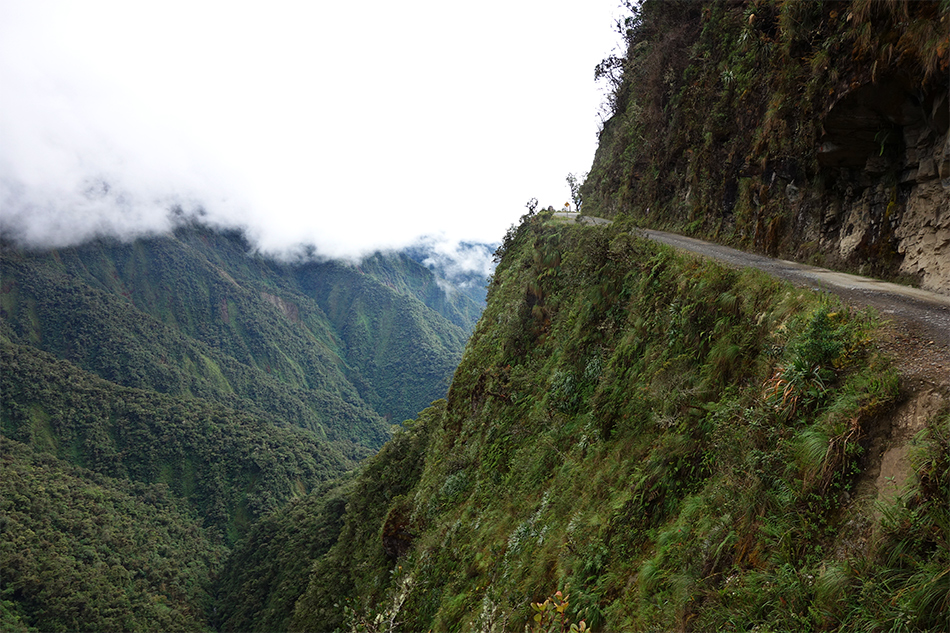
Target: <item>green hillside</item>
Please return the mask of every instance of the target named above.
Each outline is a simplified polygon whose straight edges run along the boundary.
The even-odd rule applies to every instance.
[[[436,313],[412,295],[400,294],[371,274],[360,274],[347,264],[328,263],[319,265],[307,265],[295,270],[295,282],[302,292],[316,301],[338,333],[350,365],[356,369],[356,377],[363,386],[362,397],[389,420],[396,422],[411,418],[421,409],[419,400],[427,399],[423,406],[444,395],[469,333]],[[385,271],[375,257],[368,264],[378,273]],[[425,271],[422,267],[409,262],[416,270]]]
[[[30,252],[5,243],[0,251],[0,428],[4,440],[2,529],[0,593],[4,622],[15,630],[199,630],[211,626],[211,582],[228,552],[265,517],[292,502],[310,509],[311,490],[327,490],[391,437],[392,422],[409,419],[445,393],[479,309],[475,301],[447,297],[431,272],[402,253],[378,254],[360,265],[320,261],[283,262],[254,253],[242,234],[187,224],[171,234],[127,243],[104,239],[70,249]],[[288,558],[304,566],[309,557],[291,554]]]
[[[26,253],[7,247],[1,260],[3,317],[16,341],[31,344],[118,384],[178,395],[209,399],[271,418],[275,423],[302,426],[340,442],[375,449],[388,437],[388,422],[409,418],[444,393],[476,315],[463,316],[450,305],[436,305],[434,277],[423,267],[399,255],[373,257],[370,274],[354,266],[335,262],[288,264],[253,255],[239,233],[222,233],[195,226],[178,230],[175,235],[123,243],[105,241],[47,253]],[[430,308],[412,291],[427,286]],[[446,316],[432,310],[446,307]]]
[[[208,630],[205,611],[211,599],[207,579],[219,566],[227,551],[162,484],[147,485],[108,477],[72,465],[21,443],[0,438],[0,529],[0,568],[3,572],[0,600],[0,627],[5,631],[61,631]]]
[[[415,260],[421,258],[424,252],[417,248],[408,253],[378,253],[361,261],[359,265],[360,271],[407,296],[412,296],[444,316],[467,333],[473,330],[484,306],[485,279],[461,279],[461,283],[470,283],[475,288],[455,288],[452,280],[444,280],[438,275],[447,271],[434,270],[434,275],[427,275],[420,272],[419,267],[427,268]]]
[[[0,620],[5,630],[430,631],[946,631],[950,605],[950,384],[916,356],[890,357],[913,347],[874,313],[748,270],[731,270],[637,237],[640,226],[670,229],[760,252],[893,278],[950,293],[950,1],[646,0],[628,3],[619,25],[627,49],[596,67],[609,90],[598,152],[576,199],[583,214],[612,219],[607,225],[577,224],[531,209],[499,246],[483,312],[478,292],[454,292],[444,262],[427,269],[425,246],[351,262],[271,259],[255,251],[242,233],[183,223],[171,234],[125,243],[105,239],[74,248],[34,253],[0,242],[0,570]]]
[[[147,483],[164,483],[172,493],[191,506],[207,527],[216,527],[229,542],[235,540],[256,518],[352,467],[355,463],[343,455],[337,445],[306,430],[290,426],[278,427],[247,413],[193,398],[177,398],[151,391],[118,386],[28,346],[16,345],[3,341],[0,360],[2,431],[5,437],[109,477]]]
[[[221,607],[236,630],[398,630],[546,630],[563,595],[569,598],[562,618],[601,630],[861,630],[901,628],[939,630],[947,614],[948,576],[948,411],[935,415],[912,449],[916,473],[907,496],[875,520],[872,463],[866,453],[871,432],[900,402],[899,377],[876,347],[876,318],[753,272],[728,270],[631,237],[628,226],[573,227],[534,216],[510,235],[489,293],[489,303],[456,373],[447,399],[404,426],[349,487],[269,520],[283,536],[263,545],[259,536],[238,548]],[[255,578],[288,553],[284,547],[313,558],[309,583],[272,583],[264,601]],[[307,550],[294,545],[294,532],[333,523],[336,541]],[[276,615],[262,606],[278,600],[296,607]],[[538,625],[532,602],[547,610]]]

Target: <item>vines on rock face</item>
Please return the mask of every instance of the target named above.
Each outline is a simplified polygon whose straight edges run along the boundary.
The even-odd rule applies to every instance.
[[[773,255],[783,253],[848,267],[871,266],[878,275],[896,275],[901,261],[890,226],[903,210],[904,201],[897,201],[887,223],[875,218],[876,231],[859,250],[838,253],[833,247],[843,229],[828,208],[853,207],[878,185],[893,186],[920,151],[904,154],[900,140],[909,118],[897,114],[901,109],[932,122],[939,135],[948,133],[932,105],[947,99],[950,62],[949,7],[945,2],[881,2],[865,0],[843,3],[760,0],[745,2],[676,3],[648,1],[631,8],[632,16],[625,22],[626,56],[609,68],[623,68],[609,101],[612,109],[603,126],[596,158],[582,190],[588,214],[609,217],[631,215],[641,225],[700,235]]]

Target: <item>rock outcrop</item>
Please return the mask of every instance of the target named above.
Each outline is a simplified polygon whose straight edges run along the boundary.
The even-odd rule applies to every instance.
[[[826,133],[819,148],[818,163],[847,182],[849,195],[842,206],[825,213],[821,238],[823,249],[832,252],[844,263],[857,264],[878,258],[899,259],[899,272],[918,279],[924,289],[950,294],[950,105],[945,85],[925,93],[901,78],[893,77],[861,84],[839,99],[826,115],[823,124]]]
[[[766,1],[693,3],[645,1],[627,33],[629,46],[590,173],[582,188],[586,213],[607,218],[625,214],[644,227],[676,231],[764,253],[888,279],[900,278],[929,290],[950,294],[950,35],[950,10],[936,2],[783,3]]]
[[[950,295],[950,195],[950,187],[944,182],[930,181],[915,187],[896,233],[900,241],[899,250],[904,256],[901,268],[902,272],[921,277],[921,286],[925,289]]]

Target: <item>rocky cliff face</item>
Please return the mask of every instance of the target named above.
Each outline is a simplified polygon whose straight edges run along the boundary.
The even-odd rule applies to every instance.
[[[818,151],[818,165],[839,173],[849,184],[842,206],[829,208],[819,228],[822,250],[837,256],[842,263],[855,262],[859,264],[883,251],[895,254],[900,261],[899,272],[918,278],[923,288],[950,294],[950,128],[947,88],[943,85],[923,93],[911,82],[892,77],[859,85],[833,105],[821,123],[826,133]]]
[[[632,215],[639,224],[682,231],[754,250],[872,275],[902,279],[950,295],[950,34],[950,5],[945,2],[901,2],[799,3],[771,0],[711,3],[645,2],[627,24],[627,55],[607,66],[616,70],[613,115],[605,124],[598,153],[583,191],[589,215]]]

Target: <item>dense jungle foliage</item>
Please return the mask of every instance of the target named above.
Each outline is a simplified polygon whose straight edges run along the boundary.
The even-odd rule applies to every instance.
[[[118,386],[27,346],[18,346],[3,342],[0,373],[3,385],[2,428],[5,437],[110,477],[149,483],[162,483],[197,512],[207,527],[215,527],[232,542],[255,518],[310,490],[319,482],[338,476],[354,465],[333,444],[302,428],[276,427],[249,414],[190,398],[175,398],[149,391]]]
[[[376,254],[359,265],[328,261],[281,262],[254,254],[242,235],[189,224],[170,235],[124,243],[107,240],[50,252],[27,252],[5,243],[0,254],[0,427],[3,438],[3,510],[0,516],[0,593],[5,627],[21,630],[201,630],[212,622],[210,583],[230,549],[263,517],[294,500],[310,509],[311,491],[329,489],[392,436],[391,422],[409,418],[443,395],[481,307],[473,293],[446,293],[446,282],[405,253]],[[307,553],[288,556],[302,568],[282,564],[280,574],[306,573]]]
[[[35,451],[25,444],[0,438],[0,531],[0,564],[4,586],[0,599],[0,627],[5,631],[63,631],[208,630],[205,612],[210,603],[207,580],[227,552],[164,484],[145,484],[110,477],[66,463],[43,451]]]
[[[303,512],[300,504],[270,517],[267,530],[282,535],[265,545],[260,535],[239,547],[227,588],[230,630],[285,628],[292,630],[516,630],[584,621],[592,630],[937,630],[946,623],[950,585],[947,534],[950,479],[947,475],[950,412],[943,411],[915,441],[916,480],[906,496],[875,524],[866,452],[872,428],[900,401],[899,377],[875,346],[876,317],[750,271],[729,270],[632,237],[628,226],[590,227],[562,225],[534,215],[508,236],[489,293],[489,301],[445,400],[406,424],[353,482]],[[307,529],[329,536],[332,524],[336,542],[310,549],[312,573],[292,612],[250,614],[245,604],[260,603],[258,577],[269,577],[272,563]],[[294,598],[303,584],[269,583]],[[255,566],[253,554],[262,546],[267,552]]]
[[[376,256],[374,270],[367,274],[354,266],[336,262],[284,263],[251,254],[242,236],[193,226],[181,228],[174,236],[138,240],[130,244],[105,241],[47,253],[26,253],[6,247],[1,260],[3,315],[15,340],[39,347],[117,384],[209,399],[322,433],[331,439],[375,450],[388,436],[388,423],[409,418],[443,394],[478,311],[461,293],[430,308],[419,299],[434,297],[438,282],[429,270],[401,255]],[[387,272],[383,279],[372,275],[379,269]],[[431,311],[446,308],[446,317]]]

